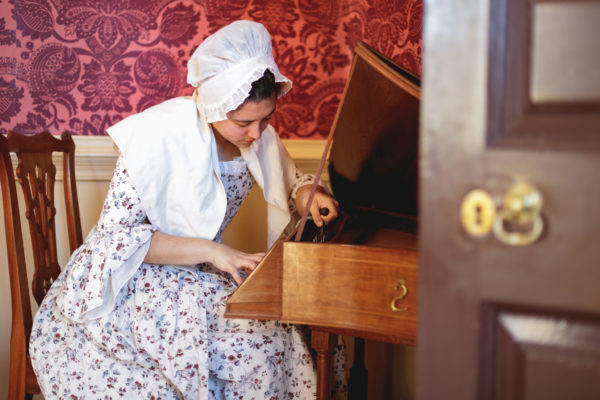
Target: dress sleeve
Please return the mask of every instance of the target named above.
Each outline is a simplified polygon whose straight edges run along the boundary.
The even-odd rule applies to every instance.
[[[296,172],[294,181],[292,182],[290,194],[288,201],[288,205],[291,215],[297,214],[297,211],[295,203],[296,196],[299,188],[303,186],[310,185],[314,183],[315,178],[314,174],[310,174],[302,172],[299,168],[296,168]],[[320,179],[318,185],[324,189],[326,193],[331,194],[324,182],[323,183]]]
[[[109,313],[112,309],[119,293],[142,263],[148,250],[152,235],[157,228],[148,223],[138,195],[129,181],[127,173],[119,157],[98,222],[88,235],[84,243],[73,254],[64,270],[63,289],[57,300],[63,314],[75,321],[81,321],[94,319]]]

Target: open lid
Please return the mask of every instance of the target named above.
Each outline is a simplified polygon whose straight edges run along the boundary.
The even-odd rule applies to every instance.
[[[332,190],[343,209],[366,208],[402,216],[417,216],[418,179],[417,175],[420,87],[420,80],[404,70],[362,42],[356,48],[349,78],[332,127],[333,141],[329,157],[329,172]]]

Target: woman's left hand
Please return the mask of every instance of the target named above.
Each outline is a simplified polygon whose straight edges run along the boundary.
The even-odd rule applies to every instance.
[[[324,192],[322,187],[318,186],[313,198],[312,204],[310,206],[310,213],[315,224],[320,227],[323,223],[327,224],[335,219],[338,215],[339,203],[333,198]],[[306,185],[299,188],[297,192],[295,202],[298,211],[302,216],[307,205],[311,189],[311,185]],[[321,209],[327,209],[328,211],[326,215],[322,215],[320,212]]]

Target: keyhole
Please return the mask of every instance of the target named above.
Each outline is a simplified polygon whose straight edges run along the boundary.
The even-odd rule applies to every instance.
[[[475,189],[468,193],[464,199],[461,208],[461,216],[462,224],[467,233],[476,237],[482,237],[486,235],[491,231],[493,222],[495,217],[495,207],[490,195],[481,190]]]
[[[481,204],[477,204],[475,207],[475,224],[480,226],[482,223],[482,208]]]

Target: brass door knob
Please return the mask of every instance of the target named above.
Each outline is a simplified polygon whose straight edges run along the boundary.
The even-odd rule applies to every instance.
[[[506,193],[501,204],[496,204],[486,191],[479,189],[472,190],[464,198],[461,208],[461,220],[463,227],[468,234],[474,237],[483,237],[492,232],[497,239],[503,243],[514,246],[522,246],[531,244],[538,240],[543,231],[544,223],[542,217],[543,201],[540,192],[532,185],[525,183],[517,183]]]
[[[494,222],[493,231],[495,237],[502,242],[509,245],[520,246],[532,244],[541,236],[544,224],[541,215],[543,204],[542,196],[538,190],[530,184],[522,183],[518,183],[509,190],[505,197],[501,208]]]

